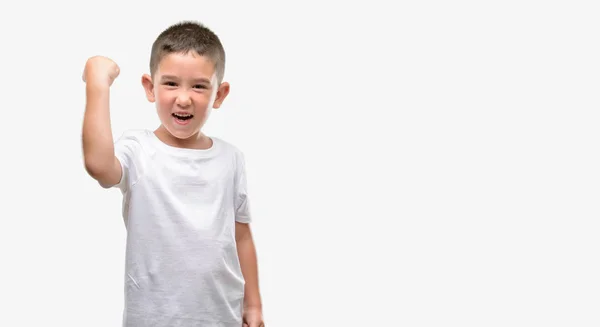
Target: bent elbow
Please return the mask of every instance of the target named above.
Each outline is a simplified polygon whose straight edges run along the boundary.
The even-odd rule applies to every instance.
[[[99,161],[85,158],[84,162],[84,166],[86,171],[89,175],[95,179],[97,179],[104,174],[106,170],[103,166]]]
[[[100,160],[95,160],[91,158],[84,160],[84,166],[87,173],[94,179],[104,188],[108,188],[113,185],[117,183],[117,178],[113,168],[112,163]]]

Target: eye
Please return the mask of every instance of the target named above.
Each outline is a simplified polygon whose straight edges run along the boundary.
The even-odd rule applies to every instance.
[[[201,84],[193,86],[196,88],[202,89],[206,89],[207,87],[205,85]]]
[[[174,82],[172,82],[168,81],[170,82],[165,82],[164,85],[173,87],[178,85]]]

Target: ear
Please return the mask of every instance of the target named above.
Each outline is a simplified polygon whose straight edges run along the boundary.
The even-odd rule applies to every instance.
[[[153,90],[154,86],[151,75],[145,74],[142,77],[141,81],[145,91],[146,95],[147,98],[149,102],[153,102],[155,101],[154,88]]]
[[[229,93],[230,89],[230,87],[229,83],[225,82],[223,82],[219,87],[217,91],[217,96],[216,94],[215,100],[213,104],[213,108],[218,109],[221,105]]]

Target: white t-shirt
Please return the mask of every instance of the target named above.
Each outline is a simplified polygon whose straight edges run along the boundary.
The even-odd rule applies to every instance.
[[[120,189],[123,195],[123,216],[127,232],[125,274],[125,306],[123,314],[123,327],[181,327],[185,326],[222,327],[240,327],[242,323],[242,312],[245,283],[239,262],[235,240],[235,221],[249,223],[251,219],[246,189],[246,178],[243,153],[234,146],[218,138],[212,137],[213,146],[208,150],[186,149],[169,146],[158,139],[151,130],[131,130],[124,133],[115,143],[115,153],[123,168],[123,177],[115,187]]]

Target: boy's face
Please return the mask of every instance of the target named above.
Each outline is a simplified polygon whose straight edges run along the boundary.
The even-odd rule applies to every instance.
[[[207,57],[201,56],[194,52],[190,52],[186,54],[174,53],[166,55],[159,64],[153,78],[148,75],[143,75],[142,82],[149,102],[156,102],[157,113],[163,126],[170,134],[179,139],[187,139],[197,134],[201,129],[209,117],[212,108],[218,109],[230,90],[227,82],[218,85],[213,63]]]

